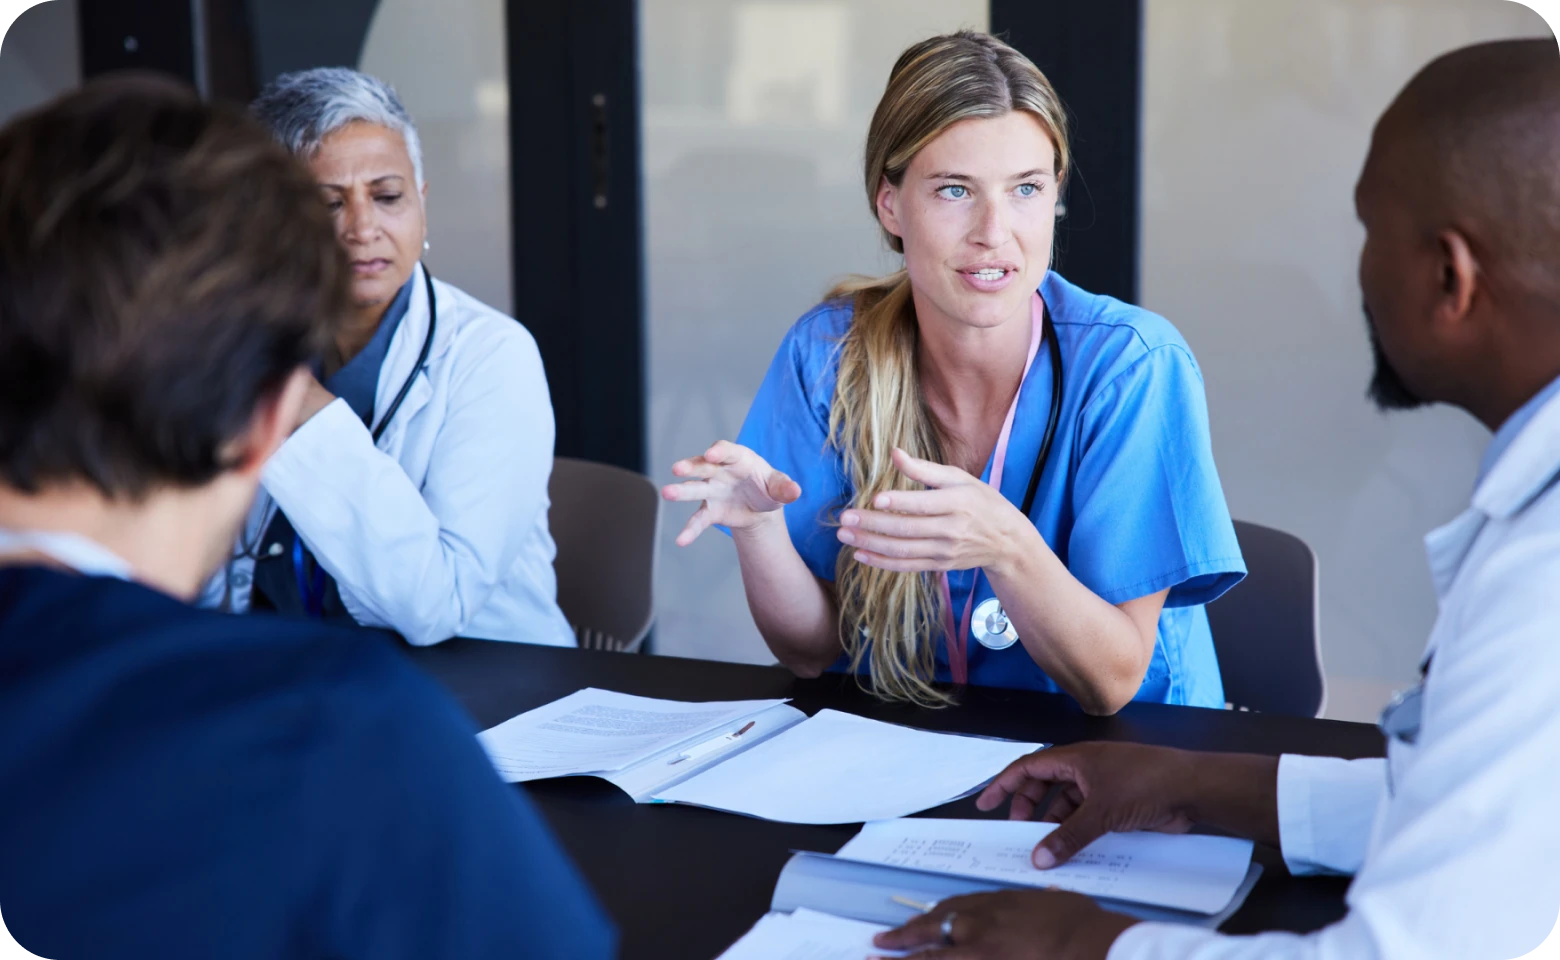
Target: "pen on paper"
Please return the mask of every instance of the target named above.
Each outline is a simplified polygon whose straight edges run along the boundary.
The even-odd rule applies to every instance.
[[[696,757],[719,747],[722,743],[736,740],[755,726],[756,721],[750,720],[743,727],[732,733],[711,740],[688,750],[668,761],[668,765],[674,765],[692,757]]]
[[[936,902],[927,903],[898,895],[894,895],[889,898],[893,902],[912,909],[924,914],[928,913],[936,907]]]

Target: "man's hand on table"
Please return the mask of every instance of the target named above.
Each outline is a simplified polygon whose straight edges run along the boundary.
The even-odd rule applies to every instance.
[[[1104,833],[1144,830],[1183,834],[1195,826],[1211,827],[1276,846],[1279,842],[1276,799],[1277,757],[1201,753],[1122,743],[1090,743],[1041,750],[1009,765],[978,798],[977,807],[987,812],[1010,800],[1010,819],[1027,820],[1040,811],[1042,820],[1060,825],[1035,848],[1032,859],[1041,870],[1062,864]],[[875,939],[880,948],[898,950],[938,947],[915,956],[929,960],[1028,960],[1103,960],[1115,938],[1136,921],[1100,908],[1089,898],[1068,893],[1036,890],[980,894],[941,901],[932,912]]]
[[[886,950],[921,950],[912,955],[918,960],[1103,960],[1118,935],[1137,920],[1103,910],[1085,895],[1049,890],[999,892],[957,897],[939,902],[934,910],[895,930],[876,936],[874,945]],[[943,936],[944,921],[951,916],[951,947]]]
[[[1041,750],[1009,765],[979,796],[976,806],[988,812],[1010,799],[1009,819],[1028,820],[1040,811],[1042,820],[1059,824],[1034,850],[1034,864],[1042,870],[1060,864],[1105,833],[1143,830],[1183,834],[1195,826],[1209,827],[1276,846],[1279,842],[1276,799],[1277,757],[1203,753],[1124,743],[1088,743]],[[1043,802],[1055,790],[1048,807]]]

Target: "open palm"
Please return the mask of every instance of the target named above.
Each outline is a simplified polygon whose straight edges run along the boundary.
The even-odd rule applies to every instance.
[[[799,498],[802,489],[793,479],[773,468],[752,450],[728,441],[718,441],[700,456],[678,461],[672,467],[673,475],[690,479],[663,487],[662,494],[667,501],[681,502],[704,501],[675,540],[679,546],[688,546],[711,525],[720,524],[736,530],[747,528]]]

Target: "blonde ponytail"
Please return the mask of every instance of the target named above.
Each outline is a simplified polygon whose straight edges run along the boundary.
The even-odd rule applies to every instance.
[[[918,332],[908,276],[902,271],[881,279],[854,278],[831,290],[831,298],[854,297],[852,325],[841,346],[838,380],[829,418],[830,440],[848,465],[856,507],[868,507],[880,492],[921,488],[893,467],[891,452],[897,446],[913,457],[941,461],[942,445],[921,393],[917,371]],[[942,603],[935,581],[925,575],[888,572],[856,562],[848,550],[841,551],[836,568],[841,637],[854,673],[869,659],[874,691],[885,698],[930,705],[947,703],[948,698],[932,686],[935,646],[921,639],[939,635]]]

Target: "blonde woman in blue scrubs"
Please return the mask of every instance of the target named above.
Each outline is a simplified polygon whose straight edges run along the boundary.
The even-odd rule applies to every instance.
[[[1245,570],[1213,462],[1201,374],[1184,340],[1165,318],[1079,289],[1050,269],[1058,192],[1069,170],[1064,108],[1034,64],[990,35],[965,32],[919,42],[897,61],[868,132],[865,162],[867,197],[890,245],[904,255],[904,269],[885,278],[848,281],[796,323],[784,339],[737,439],[675,464],[666,500],[703,502],[677,540],[687,546],[712,524],[728,528],[735,542],[751,613],[776,658],[799,676],[815,676],[832,666],[866,676],[879,696],[925,704],[949,702],[935,682],[1066,691],[1089,713],[1111,714],[1133,699],[1221,708],[1222,685],[1204,607],[1240,580]]]

